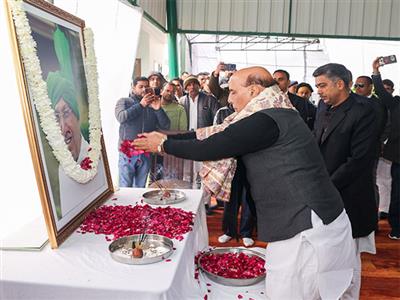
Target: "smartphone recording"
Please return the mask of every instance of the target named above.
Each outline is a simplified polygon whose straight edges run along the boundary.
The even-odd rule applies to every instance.
[[[389,64],[396,63],[397,61],[396,56],[394,55],[390,55],[388,56],[384,56],[379,58],[379,62],[380,66],[386,65]]]
[[[235,71],[236,69],[236,64],[224,64],[224,70],[227,71]]]

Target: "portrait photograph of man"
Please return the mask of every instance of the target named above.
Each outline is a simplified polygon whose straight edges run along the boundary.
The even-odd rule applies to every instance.
[[[81,165],[87,157],[90,150],[89,125],[89,105],[83,57],[83,42],[80,27],[63,21],[57,17],[48,15],[44,17],[33,9],[27,11],[27,15],[32,32],[32,36],[37,45],[37,55],[39,59],[42,72],[42,77],[46,84],[48,96],[54,111],[56,121],[59,126],[62,137],[75,162]],[[95,177],[85,184],[79,183],[69,176],[56,158],[43,130],[41,124],[46,120],[41,120],[34,108],[33,113],[37,130],[40,149],[50,202],[57,230],[67,224],[108,188],[104,159],[100,159]]]

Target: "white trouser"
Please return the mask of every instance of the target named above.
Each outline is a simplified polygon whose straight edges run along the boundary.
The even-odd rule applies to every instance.
[[[287,240],[269,243],[266,250],[266,291],[267,299],[276,300],[338,300],[350,288],[356,260],[356,252],[355,245],[352,235],[350,222],[344,210],[331,224],[324,225],[319,217],[312,211],[311,217],[313,228],[306,230]]]
[[[377,180],[376,184],[378,185],[379,193],[379,211],[381,212],[385,212],[387,213],[389,209],[391,190],[391,181],[392,183],[391,174],[391,162],[382,158],[380,158],[378,163],[377,170]]]

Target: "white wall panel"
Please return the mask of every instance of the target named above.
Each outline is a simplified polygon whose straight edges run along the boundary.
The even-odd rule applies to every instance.
[[[308,33],[321,34],[323,33],[324,13],[324,2],[322,1],[315,1],[317,2],[312,2],[310,15],[309,17],[311,21],[310,23],[310,27],[309,32],[302,32],[300,33],[306,34]],[[301,16],[301,12],[300,11],[299,16],[300,17]],[[297,31],[292,31],[293,34]]]
[[[148,14],[161,25],[165,28],[167,27],[166,24],[166,16],[167,12],[166,7],[166,0],[137,0],[137,4]]]
[[[185,31],[240,32],[288,34],[319,35],[337,37],[344,37],[348,36],[359,37],[400,38],[400,0],[196,0],[176,0],[178,9],[178,28]]]
[[[205,21],[206,27],[205,25],[205,30],[216,31],[218,28],[219,5],[216,0],[215,1],[211,3],[210,2],[206,2],[205,11]]]
[[[270,32],[271,30],[271,25],[272,5],[271,1],[258,1],[258,5],[259,9],[258,11],[257,18],[258,32]]]
[[[218,26],[218,30],[223,31],[231,31],[230,26],[231,22],[235,22],[235,20],[232,20],[231,15],[232,6],[235,3],[227,0],[219,0],[219,7]],[[212,4],[215,1],[211,1]]]
[[[339,19],[335,22],[337,22],[336,27],[336,35],[345,36],[349,33],[350,20],[351,14],[351,3],[348,1],[344,1],[346,2],[341,1],[338,10],[339,10],[338,17]]]
[[[312,7],[310,1],[297,1],[293,3],[292,12],[291,31],[298,32],[308,32],[310,31],[311,19],[312,19],[311,15],[311,11]]]
[[[392,30],[396,28],[391,26],[391,20],[396,20],[398,21],[400,17],[400,9],[398,5],[397,6],[397,12],[396,14],[396,9],[393,10],[391,9],[396,7],[396,3],[399,4],[399,1],[380,1],[379,4],[379,13],[377,25],[377,34],[380,35],[385,35]],[[400,30],[399,23],[397,23],[397,30],[394,32],[397,32],[397,37],[399,37],[400,35]]]
[[[322,33],[324,34],[331,35],[335,35],[336,33],[336,25],[339,17],[338,14],[338,0],[331,0],[329,1],[325,1],[324,6],[323,16],[324,16],[322,24],[321,23],[322,29]]]
[[[349,30],[348,34],[352,36],[362,36],[363,19],[364,1],[353,1],[351,2],[350,15],[350,23]]]
[[[362,35],[367,36],[376,36],[377,22],[377,14],[379,5],[378,1],[371,1],[366,5],[364,6],[363,17],[363,28]]]
[[[389,30],[388,28],[389,34],[389,36],[395,38],[399,38],[400,36],[400,1],[392,1],[391,12],[391,16],[390,21],[391,19]]]
[[[255,0],[248,0],[246,3],[244,13],[243,11],[244,23],[244,30],[252,32],[257,32],[258,28],[257,27],[257,21],[259,18],[259,1]]]
[[[289,5],[290,1],[288,0],[283,0],[279,1],[273,0],[275,1],[271,1],[271,12],[270,16],[271,20],[270,27],[271,32],[280,33],[288,32],[289,9]]]
[[[232,21],[230,26],[232,31],[240,32],[241,31],[250,31],[244,29],[248,29],[244,27],[244,19],[246,15],[246,11],[247,1],[245,0],[236,0],[232,6],[232,10],[231,17]]]
[[[205,10],[206,7],[205,6],[206,2],[204,1],[195,1],[193,6],[192,13],[192,27],[194,28],[198,28],[201,30],[205,30],[206,27],[205,22],[206,15]]]

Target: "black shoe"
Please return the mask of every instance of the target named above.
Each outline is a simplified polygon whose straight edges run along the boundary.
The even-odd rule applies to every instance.
[[[220,200],[217,200],[217,205],[218,207],[222,207],[223,209],[224,205],[224,201]]]
[[[388,217],[388,213],[384,212],[380,212],[379,215],[379,219],[382,220],[389,218]]]
[[[400,233],[397,231],[392,230],[389,234],[388,237],[391,239],[396,240],[400,240]]]
[[[208,204],[205,204],[206,215],[212,215],[213,214],[212,209]]]

